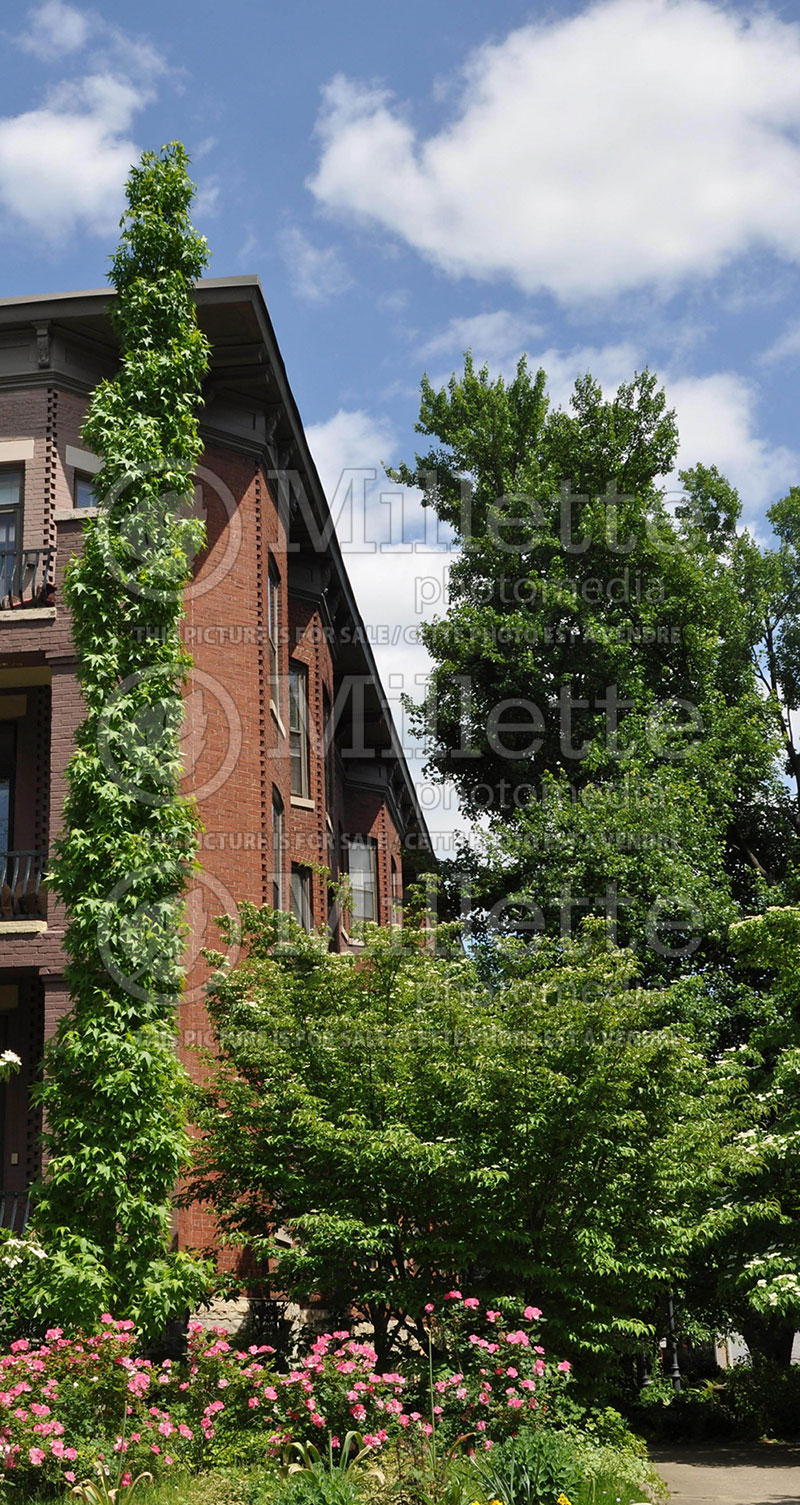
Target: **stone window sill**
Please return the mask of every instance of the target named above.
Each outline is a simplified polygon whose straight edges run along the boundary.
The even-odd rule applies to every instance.
[[[59,509],[55,510],[53,517],[56,524],[73,521],[82,521],[86,518],[96,516],[98,512],[98,508],[95,507],[91,508],[81,508]]]
[[[56,619],[57,612],[55,607],[48,607],[32,608],[12,608],[0,609],[0,626],[7,626],[34,621],[52,621]]]

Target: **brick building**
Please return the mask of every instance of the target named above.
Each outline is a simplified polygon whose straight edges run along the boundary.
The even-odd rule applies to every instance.
[[[331,906],[324,872],[349,873],[356,917],[399,922],[405,871],[430,849],[428,839],[257,278],[248,277],[203,280],[196,292],[200,322],[212,345],[212,359],[201,417],[205,453],[196,475],[195,503],[206,522],[207,543],[186,593],[185,634],[195,662],[186,694],[185,788],[197,798],[201,819],[201,870],[188,896],[190,939],[180,1023],[181,1048],[191,1070],[196,1064],[191,1047],[207,1039],[201,947],[219,942],[213,919],[244,899],[293,911],[305,926],[327,926],[334,950],[350,946],[350,917]],[[27,1102],[45,1041],[70,1003],[63,975],[64,909],[46,887],[47,853],[60,828],[66,766],[82,714],[69,617],[61,591],[65,563],[81,548],[83,524],[94,503],[90,483],[101,462],[81,444],[80,430],[92,388],[115,369],[116,347],[108,312],[109,291],[0,301],[0,1047],[20,1054],[24,1070],[0,1091],[0,1193],[22,1194],[39,1169],[38,1126]],[[180,1240],[190,1244],[206,1232],[190,1210],[181,1215]]]

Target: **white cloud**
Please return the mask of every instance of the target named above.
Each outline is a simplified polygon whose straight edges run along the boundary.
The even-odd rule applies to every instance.
[[[352,280],[335,247],[316,247],[299,227],[293,226],[286,229],[280,237],[280,247],[283,258],[289,272],[292,288],[297,295],[311,302],[321,302],[344,291],[352,285]]]
[[[688,468],[696,463],[715,464],[740,493],[746,520],[754,521],[765,506],[778,498],[800,478],[800,454],[782,445],[773,445],[760,434],[758,428],[758,394],[753,385],[736,373],[722,372],[702,377],[667,380],[666,387],[669,402],[676,408],[681,441],[677,468]]]
[[[48,240],[59,241],[81,226],[102,235],[113,232],[121,211],[125,177],[140,152],[128,135],[134,116],[150,99],[150,91],[109,75],[95,75],[55,91],[44,106],[11,118],[0,119],[0,206]]]
[[[46,61],[59,58],[83,48],[89,36],[91,25],[89,17],[61,0],[47,0],[29,13],[27,29],[16,38],[21,47]]]
[[[453,855],[453,833],[465,830],[452,789],[431,785],[423,773],[425,759],[421,746],[412,738],[400,697],[405,693],[421,700],[432,661],[417,637],[421,620],[446,609],[446,576],[454,555],[437,539],[434,516],[421,508],[419,493],[411,489],[402,491],[385,477],[381,461],[391,461],[396,440],[388,421],[361,410],[340,410],[328,421],[308,426],[307,437],[337,523],[337,533],[355,594],[431,832],[440,855]]]
[[[58,243],[82,228],[104,236],[115,231],[123,204],[123,188],[129,169],[141,154],[130,134],[136,115],[154,99],[154,81],[167,71],[166,62],[147,39],[132,36],[91,11],[81,11],[61,0],[48,0],[28,13],[26,29],[16,38],[17,44],[44,60],[74,60],[72,55],[90,48],[90,58],[76,79],[65,79],[51,88],[40,106],[11,117],[0,118],[0,208],[50,243]]]
[[[221,189],[219,181],[216,176],[212,175],[205,178],[198,178],[195,196],[193,204],[193,218],[198,221],[202,218],[209,217],[216,213]]]
[[[382,92],[339,76],[327,87],[319,127],[322,153],[310,186],[320,204],[345,216],[381,225],[452,275],[510,279],[531,293],[545,287],[566,300],[650,284],[673,285],[690,274],[711,274],[752,247],[767,247],[795,260],[800,255],[800,28],[760,9],[747,16],[702,0],[603,0],[574,16],[526,26],[475,52],[467,65],[454,117],[437,133],[421,139],[407,109]]]
[[[422,358],[436,357],[452,353],[460,355],[471,348],[477,364],[487,363],[492,367],[508,368],[515,365],[526,348],[526,341],[541,336],[542,328],[524,316],[503,309],[465,317],[452,319],[444,329],[430,336],[420,348]]]
[[[760,359],[763,364],[772,364],[784,361],[796,361],[800,356],[800,320],[793,320],[774,342],[762,352]]]
[[[193,162],[198,162],[214,150],[218,144],[218,136],[210,135],[203,139],[192,148],[191,155]]]
[[[329,420],[306,427],[306,435],[327,496],[330,502],[339,487],[343,474],[347,470],[358,469],[374,471],[377,479],[383,475],[380,465],[381,458],[388,459],[395,442],[393,430],[388,419],[377,417],[362,410],[339,409]]]

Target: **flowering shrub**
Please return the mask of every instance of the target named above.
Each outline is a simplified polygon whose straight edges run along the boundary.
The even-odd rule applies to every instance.
[[[445,1356],[434,1364],[434,1414],[419,1418],[422,1430],[431,1433],[434,1423],[441,1428],[448,1444],[460,1435],[470,1434],[475,1446],[488,1451],[496,1441],[518,1432],[523,1425],[540,1425],[559,1419],[559,1399],[568,1383],[572,1365],[565,1359],[558,1363],[548,1361],[543,1344],[538,1341],[541,1310],[527,1305],[521,1315],[509,1301],[485,1306],[476,1297],[463,1297],[459,1290],[451,1290],[439,1309],[426,1308],[433,1353]]]
[[[498,1311],[452,1291],[442,1312],[428,1311],[430,1352],[410,1352],[401,1372],[378,1372],[375,1347],[343,1330],[321,1335],[291,1369],[278,1369],[274,1350],[264,1344],[239,1349],[219,1328],[206,1333],[200,1324],[190,1324],[186,1358],[155,1363],[137,1353],[133,1323],[105,1316],[100,1334],[67,1336],[55,1327],[40,1345],[19,1338],[0,1359],[0,1464],[22,1487],[56,1492],[91,1474],[96,1461],[125,1462],[124,1483],[146,1468],[157,1477],[177,1467],[191,1471],[220,1463],[257,1463],[279,1458],[291,1443],[315,1441],[338,1450],[347,1433],[356,1430],[376,1453],[391,1443],[422,1451],[435,1430],[449,1446],[460,1435],[469,1448],[489,1450],[499,1439],[554,1418],[557,1396],[568,1380],[569,1364],[551,1364],[535,1337],[539,1311],[530,1307],[512,1324]],[[432,1390],[426,1379],[430,1359],[434,1372]],[[458,1356],[455,1365],[442,1356],[446,1351]]]
[[[21,1059],[16,1053],[9,1050],[0,1052],[0,1083],[8,1081],[10,1077],[20,1070],[22,1064]]]
[[[29,1287],[36,1274],[36,1266],[46,1259],[47,1255],[35,1235],[29,1230],[22,1236],[18,1236],[10,1229],[0,1227],[0,1350],[8,1344],[11,1338],[25,1334],[26,1328],[20,1316],[22,1312],[31,1313]]]

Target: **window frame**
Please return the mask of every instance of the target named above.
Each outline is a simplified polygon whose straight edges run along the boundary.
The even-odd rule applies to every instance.
[[[268,672],[269,680],[269,694],[277,711],[280,712],[279,697],[279,686],[280,682],[279,671],[280,626],[281,612],[281,577],[273,556],[268,557],[267,576],[267,634],[269,658]]]
[[[73,472],[73,482],[72,491],[73,509],[81,513],[98,506],[92,489],[93,477],[89,472],[82,471],[76,467]],[[78,503],[78,488],[81,483],[87,483],[89,488],[90,501],[86,503]]]
[[[0,479],[5,476],[17,477],[18,483],[18,493],[16,502],[6,503],[0,500],[0,517],[11,515],[14,520],[14,544],[11,550],[0,549],[0,558],[4,561],[5,568],[0,563],[0,603],[8,597],[12,597],[14,593],[15,576],[17,571],[16,561],[23,551],[23,531],[25,480],[25,464],[16,464],[0,465]]]
[[[347,873],[350,889],[350,916],[356,923],[379,923],[380,909],[380,888],[378,868],[378,844],[376,838],[360,835],[346,837],[345,846],[347,853]],[[354,885],[351,858],[352,851],[368,853],[370,858],[369,865],[370,887]],[[373,914],[362,912],[364,906],[360,897],[365,894],[371,894]]]
[[[7,841],[4,848],[0,837],[0,856],[14,850],[15,798],[16,774],[17,770],[17,729],[15,720],[0,721],[0,784],[7,785],[8,795]]]
[[[298,863],[291,863],[291,889],[292,913],[296,921],[309,934],[313,929],[313,907],[312,874],[311,868],[304,864]],[[296,891],[296,884],[299,890],[299,896]]]
[[[288,729],[290,772],[290,792],[293,797],[306,800],[310,799],[310,731],[309,676],[308,665],[293,659],[289,667],[289,716]],[[299,770],[299,787],[295,787],[295,770]],[[298,747],[299,756],[295,756],[295,747]]]
[[[391,923],[396,926],[403,926],[403,889],[400,866],[396,857],[392,855],[390,872],[391,880]]]
[[[283,849],[285,826],[285,809],[283,800],[277,788],[273,784],[272,791],[272,827],[271,831],[273,864],[272,881],[272,896],[273,910],[282,911],[284,906]]]

